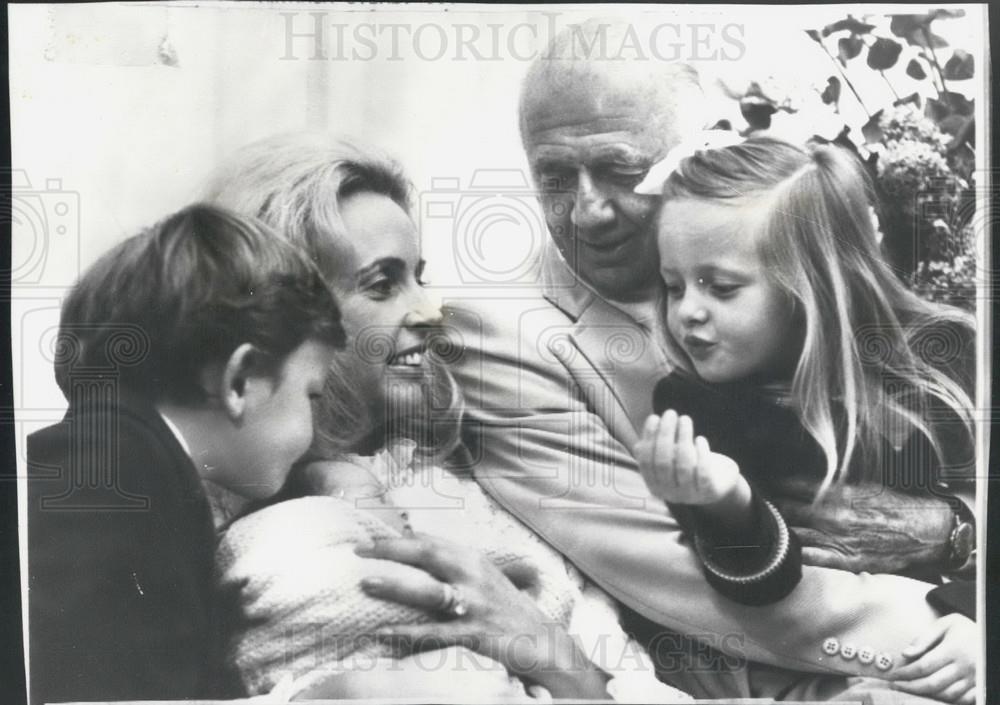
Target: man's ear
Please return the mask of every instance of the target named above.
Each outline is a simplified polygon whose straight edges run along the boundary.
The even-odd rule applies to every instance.
[[[232,421],[238,422],[242,419],[246,411],[251,378],[258,376],[259,352],[251,343],[244,343],[236,348],[225,363],[220,382],[220,398],[224,409]]]

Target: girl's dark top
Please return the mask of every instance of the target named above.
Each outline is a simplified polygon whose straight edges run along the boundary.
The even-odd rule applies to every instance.
[[[61,422],[30,435],[28,441],[28,579],[31,699],[34,704],[47,701],[217,698],[243,695],[223,681],[216,620],[212,606],[215,532],[209,505],[195,466],[158,413],[149,404],[134,400],[118,403],[113,395],[86,394],[74,402]]]
[[[754,386],[742,384],[712,385],[679,370],[660,381],[654,392],[654,409],[658,414],[669,408],[693,418],[697,434],[707,437],[713,451],[732,457],[754,489],[757,517],[766,516],[761,508],[770,498],[781,497],[783,481],[793,478],[813,478],[819,487],[827,463],[820,447],[804,428],[794,410]],[[751,605],[777,601],[789,593],[801,579],[801,552],[797,544],[783,555],[783,566],[775,569],[767,581],[755,581],[749,589],[738,582],[718,578],[718,566],[726,553],[740,556],[739,569],[744,575],[774,559],[775,527],[759,518],[758,532],[753,538],[714,535],[691,507],[671,507],[692,536],[707,535],[712,539],[699,551],[710,583],[728,597]],[[957,503],[946,491],[950,484],[941,481],[941,464],[924,434],[912,433],[900,449],[885,443],[882,483],[886,486],[914,493],[931,493]],[[967,434],[951,413],[951,419],[939,408],[929,415],[936,421],[944,456],[951,467],[959,467],[972,456],[972,446]],[[960,612],[974,618],[974,592],[969,581],[956,581],[933,592],[928,598],[939,610]],[[931,582],[940,582],[941,569],[934,569],[912,576]]]
[[[761,605],[776,602],[791,592],[801,579],[801,547],[794,533],[790,532],[780,514],[765,498],[767,473],[755,470],[775,455],[763,432],[768,426],[785,420],[781,409],[770,404],[766,405],[747,388],[731,395],[679,371],[661,380],[654,389],[653,408],[658,415],[670,408],[693,419],[696,433],[707,438],[714,452],[726,455],[735,460],[753,489],[752,510],[754,530],[748,534],[732,536],[710,522],[696,506],[670,504],[671,512],[691,538],[702,563],[707,581],[723,595],[742,604]],[[795,463],[794,456],[788,453],[789,463]],[[790,447],[789,451],[799,452],[800,448]]]

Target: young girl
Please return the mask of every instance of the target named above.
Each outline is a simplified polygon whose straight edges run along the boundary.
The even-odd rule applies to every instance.
[[[709,526],[730,540],[717,539],[711,552],[695,540],[711,583],[724,587],[726,546],[738,553],[749,532],[764,533],[760,495],[778,494],[784,481],[805,474],[814,480],[818,497],[835,482],[876,481],[898,490],[941,493],[946,473],[971,467],[974,331],[970,315],[922,300],[906,288],[881,258],[869,209],[872,193],[862,168],[850,154],[832,145],[803,149],[770,137],[757,137],[740,144],[704,150],[681,160],[663,183],[664,204],[659,217],[658,241],[666,298],[666,325],[682,368],[658,385],[653,408],[666,413],[648,418],[635,453],[650,491],[671,503],[684,525]],[[937,630],[902,653],[911,663],[888,675],[900,690],[970,703],[975,689],[975,624],[968,618],[951,614],[941,619]],[[754,603],[778,600],[796,585],[800,555],[793,549],[763,552],[773,560],[743,587]]]

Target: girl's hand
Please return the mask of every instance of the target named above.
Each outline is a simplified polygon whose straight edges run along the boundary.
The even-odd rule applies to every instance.
[[[379,630],[375,633],[383,639],[401,640],[418,649],[460,645],[496,660],[526,682],[543,686],[555,697],[578,698],[607,698],[606,678],[584,655],[561,626],[547,619],[528,595],[520,591],[514,582],[524,585],[535,578],[534,570],[517,567],[517,573],[504,574],[482,552],[422,534],[411,537],[381,540],[370,546],[359,546],[356,553],[363,556],[399,562],[423,569],[427,574],[403,578],[369,577],[361,582],[362,589],[369,595],[442,614],[441,621],[425,624],[397,625]]]
[[[737,507],[750,507],[750,487],[740,473],[738,465],[730,457],[712,452],[706,439],[702,436],[694,437],[692,418],[678,415],[674,410],[667,410],[661,417],[651,416],[647,418],[641,437],[633,450],[641,473],[652,494],[668,502],[691,505],[712,505],[731,502]]]
[[[892,672],[893,688],[907,693],[931,697],[949,702],[971,705],[975,702],[976,672],[976,658],[979,644],[978,631],[975,622],[959,614],[950,614],[938,619],[930,632],[921,636],[903,651],[903,656],[911,662]]]

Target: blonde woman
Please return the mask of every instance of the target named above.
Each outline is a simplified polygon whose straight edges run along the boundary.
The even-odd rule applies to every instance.
[[[686,695],[656,681],[647,656],[621,632],[612,600],[592,586],[556,552],[486,496],[463,467],[458,431],[462,403],[445,364],[456,351],[441,334],[441,313],[423,288],[421,247],[409,211],[409,185],[396,163],[373,148],[323,135],[288,134],[258,142],[237,153],[213,178],[207,199],[261,219],[311,255],[337,295],[349,344],[332,367],[318,415],[315,444],[288,494],[305,495],[252,511],[216,501],[222,535],[218,556],[222,598],[231,618],[229,657],[244,687],[252,694],[268,692],[284,683],[301,697],[404,697],[513,699],[530,697],[686,699]]]

